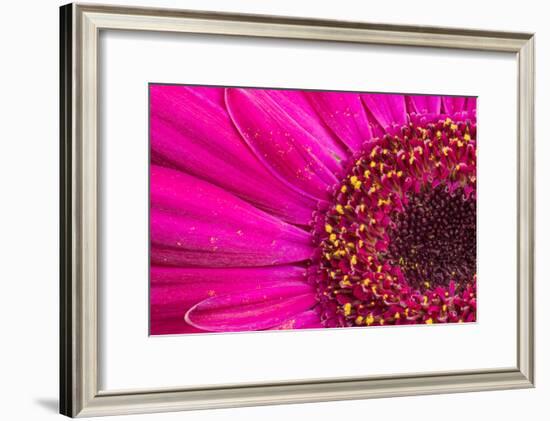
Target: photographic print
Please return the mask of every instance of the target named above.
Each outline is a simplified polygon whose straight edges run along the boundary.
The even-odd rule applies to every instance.
[[[150,335],[253,331],[280,329],[361,328],[380,326],[476,322],[476,97],[373,93],[149,84],[150,176]]]

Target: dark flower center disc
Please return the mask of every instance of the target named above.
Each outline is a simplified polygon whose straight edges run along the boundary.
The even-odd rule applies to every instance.
[[[435,188],[424,188],[420,193],[409,193],[409,202],[405,207],[405,211],[396,214],[393,219],[395,224],[387,230],[390,238],[386,258],[400,266],[411,286],[418,288],[440,285],[448,285],[452,279],[459,286],[471,281],[476,272],[476,200],[465,199],[462,189],[455,190],[454,194],[449,194],[443,185]]]

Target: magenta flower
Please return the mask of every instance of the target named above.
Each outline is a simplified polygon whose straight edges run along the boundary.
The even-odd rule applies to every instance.
[[[343,93],[150,85],[151,170],[150,174],[151,304],[151,335],[165,334],[382,325],[476,321],[476,98]]]

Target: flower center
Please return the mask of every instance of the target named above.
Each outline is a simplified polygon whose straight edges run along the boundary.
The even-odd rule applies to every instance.
[[[371,325],[475,321],[476,296],[476,125],[470,120],[456,122],[448,118],[427,124],[411,123],[365,145],[363,150],[354,157],[342,182],[335,190],[332,203],[314,218],[314,236],[319,245],[319,255],[310,273],[310,281],[316,283],[321,321],[328,327]]]
[[[448,194],[443,185],[434,188],[424,188],[419,194],[413,193],[409,194],[409,202],[404,211],[396,214],[393,219],[394,223],[388,230],[389,245],[384,257],[400,267],[410,285],[417,288],[430,284],[435,285],[448,285],[452,279],[459,285],[463,285],[472,280],[476,272],[476,200],[466,200],[461,187],[452,194]]]

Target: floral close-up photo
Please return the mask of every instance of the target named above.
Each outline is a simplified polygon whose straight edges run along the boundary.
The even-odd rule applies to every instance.
[[[476,97],[458,97],[186,86],[150,84],[150,331],[151,335],[189,333],[473,322],[476,318]]]

